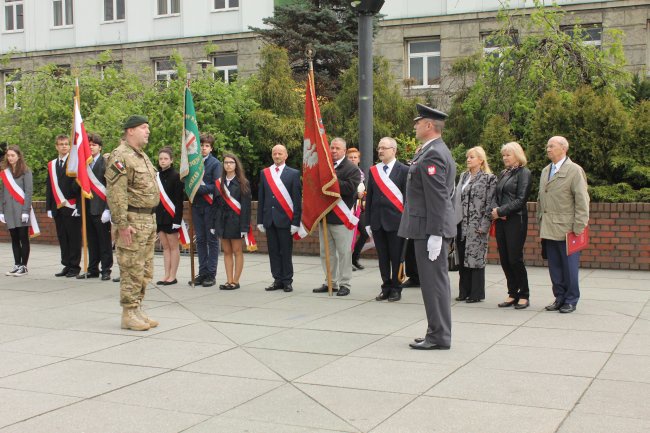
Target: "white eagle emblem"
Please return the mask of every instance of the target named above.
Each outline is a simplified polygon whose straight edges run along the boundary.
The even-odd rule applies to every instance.
[[[308,138],[304,138],[304,148],[303,165],[307,166],[307,167],[311,168],[318,164],[318,155],[316,147]]]

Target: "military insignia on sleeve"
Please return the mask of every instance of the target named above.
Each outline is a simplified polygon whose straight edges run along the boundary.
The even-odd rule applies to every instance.
[[[111,169],[115,172],[116,175],[124,174],[127,172],[126,171],[125,167],[121,161],[117,160],[111,165]]]
[[[427,167],[427,172],[429,176],[432,176],[436,174],[436,167],[433,165]]]

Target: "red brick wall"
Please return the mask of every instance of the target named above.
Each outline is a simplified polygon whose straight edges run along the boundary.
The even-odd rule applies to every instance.
[[[590,245],[582,254],[581,267],[586,268],[650,270],[650,203],[592,203],[590,207]],[[524,250],[526,265],[539,266],[546,265],[541,258],[541,248],[536,220],[536,203],[528,203],[529,217],[528,238]],[[57,244],[54,222],[45,215],[44,202],[34,202],[34,208],[41,231],[41,235],[31,241],[35,243]],[[299,255],[317,255],[319,251],[318,235],[315,233],[307,238],[294,243],[294,254]],[[490,239],[488,262],[494,264],[498,263],[498,256],[494,239]],[[259,252],[266,252],[266,239],[264,235],[255,231]],[[10,242],[9,235],[7,230],[0,230],[0,242]],[[255,225],[257,203],[253,202],[253,224]],[[187,220],[189,208],[186,203],[184,211]],[[363,254],[373,257],[374,249]]]

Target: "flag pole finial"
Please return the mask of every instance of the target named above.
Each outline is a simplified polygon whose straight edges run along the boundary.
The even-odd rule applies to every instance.
[[[314,50],[312,45],[308,44],[305,51],[305,55],[307,58],[309,69],[311,71],[313,71],[313,59],[315,54],[315,50]]]

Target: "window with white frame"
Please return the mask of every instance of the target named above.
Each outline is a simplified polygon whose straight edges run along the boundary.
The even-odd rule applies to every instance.
[[[441,76],[440,39],[432,39],[428,40],[408,41],[408,78],[413,88],[432,87],[438,87],[439,85]]]
[[[104,0],[104,22],[120,21],[125,19],[125,0]]]
[[[594,24],[592,25],[586,25],[567,27],[563,27],[562,30],[567,34],[572,37],[579,34],[583,40],[583,44],[600,48],[602,43],[602,33],[603,29],[600,24]]]
[[[20,71],[7,71],[3,73],[4,87],[4,107],[12,107],[15,109],[20,109],[16,96],[17,92],[20,82],[21,76]]]
[[[52,0],[53,8],[53,26],[56,27],[70,26],[73,25],[73,0]]]
[[[157,0],[157,16],[175,15],[180,14],[180,0]]]
[[[486,34],[482,34],[481,36],[483,43],[483,51],[485,56],[488,57],[490,56],[498,58],[502,56],[503,51],[507,46],[511,46],[515,44],[517,40],[518,34],[514,33],[508,35],[495,37],[493,34],[488,33]]]
[[[23,2],[23,0],[5,0],[5,31],[10,32],[16,31],[20,31],[24,29]]]
[[[213,57],[213,63],[215,70],[214,75],[216,79],[220,79],[226,83],[228,83],[236,81],[238,73],[237,68],[237,54],[225,54]]]
[[[234,9],[238,9],[239,7],[239,0],[213,0],[213,10],[217,11],[221,11]]]
[[[158,83],[162,85],[168,86],[170,81],[178,78],[178,72],[174,63],[170,60],[155,60],[155,78]]]

